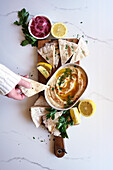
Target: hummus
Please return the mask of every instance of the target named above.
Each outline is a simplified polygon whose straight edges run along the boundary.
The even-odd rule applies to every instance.
[[[87,85],[87,76],[83,69],[79,66],[75,65],[66,65],[65,67],[61,69],[54,75],[51,78],[48,85],[49,85],[49,89],[48,87],[46,92],[47,96],[47,97],[51,104],[58,108],[64,109],[65,108],[71,107],[77,100],[80,97],[84,91]]]

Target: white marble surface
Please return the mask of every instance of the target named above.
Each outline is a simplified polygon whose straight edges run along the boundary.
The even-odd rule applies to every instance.
[[[25,47],[19,46],[23,36],[20,28],[12,24],[17,18],[17,11],[24,7],[33,15],[42,13],[47,15],[51,18],[52,22],[63,22],[67,25],[68,29],[67,37],[76,37],[77,34],[85,36],[84,40],[88,40],[88,45],[90,52],[89,56],[81,61],[81,66],[87,71],[89,78],[89,84],[87,89],[82,98],[91,98],[96,104],[96,113],[90,118],[81,117],[82,121],[80,125],[72,128],[68,129],[69,139],[65,139],[65,147],[68,153],[61,159],[56,158],[53,153],[53,140],[49,141],[48,132],[42,128],[36,129],[31,120],[29,109],[36,100],[37,96],[21,101],[15,101],[2,96],[0,96],[0,170],[43,170],[71,170],[112,170],[113,166],[113,112],[112,114],[113,106],[113,16],[113,1],[109,0],[81,0],[77,1],[71,0],[31,0],[21,0],[17,1],[13,0],[0,0],[0,63],[4,64],[16,73],[23,74],[33,74],[33,79],[37,80],[37,69],[36,71],[37,56],[36,49],[29,45]],[[44,143],[40,141],[44,139]]]

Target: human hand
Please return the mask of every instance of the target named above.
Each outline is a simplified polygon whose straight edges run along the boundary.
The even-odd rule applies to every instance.
[[[31,88],[32,86],[30,85],[32,84],[23,79],[21,79],[19,83],[6,95],[7,97],[12,98],[18,100],[22,100],[27,96],[24,95],[19,87],[20,86],[26,87],[27,88]],[[28,75],[24,76],[24,77],[28,78]]]

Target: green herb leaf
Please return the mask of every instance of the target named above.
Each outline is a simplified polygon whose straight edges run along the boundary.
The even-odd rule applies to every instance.
[[[88,40],[84,41],[87,43],[85,44],[88,44]]]
[[[79,34],[77,34],[77,40],[79,38]]]
[[[49,60],[49,59],[46,55],[46,59]]]
[[[59,116],[59,121],[60,123],[64,123],[65,121],[65,117],[61,116],[60,118]]]
[[[54,89],[56,88],[52,87],[52,91],[56,90]]]
[[[17,21],[15,21],[14,24],[19,26],[21,24]]]
[[[23,40],[21,43],[22,46],[25,46],[30,43],[29,42],[28,40]]]
[[[47,111],[54,111],[56,109],[52,108],[46,108]]]
[[[46,117],[47,119],[52,118],[52,120],[54,120],[56,111],[58,110],[55,109],[53,110],[49,113],[46,115]]]
[[[68,45],[66,45],[65,49],[68,49]]]
[[[55,114],[51,114],[53,115],[51,117],[53,121],[55,118]]]
[[[84,38],[84,35],[82,35],[82,38]]]
[[[25,37],[25,40],[21,42],[22,47],[23,46],[26,46],[27,44],[31,44],[31,46],[33,46],[37,47],[38,45],[38,40],[31,36],[28,30],[28,20],[27,22],[29,15],[28,11],[27,13],[25,8],[24,7],[22,10],[18,11],[18,15],[19,21],[15,21],[14,24],[20,26],[22,26],[22,30]]]

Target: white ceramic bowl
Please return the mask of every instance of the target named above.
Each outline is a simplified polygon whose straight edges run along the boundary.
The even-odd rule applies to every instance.
[[[52,104],[47,96],[47,88],[44,92],[45,98],[48,104],[53,108],[59,110],[68,110],[74,106],[78,101],[81,96],[84,92],[88,84],[88,77],[86,73],[82,67],[76,64],[72,63],[67,63],[69,64],[66,64],[60,67],[59,68],[52,76],[47,83],[47,85],[49,85],[51,80],[55,75],[56,77],[57,72],[67,66],[73,65],[81,68],[84,72],[86,76],[86,80],[87,82],[86,87],[85,87],[83,92],[79,97],[74,103],[74,104],[67,108],[63,108],[63,109],[57,107]]]
[[[43,39],[47,38],[50,34],[51,30],[51,27],[49,32],[46,36],[42,37],[38,37],[34,35],[31,31],[31,26],[33,19],[37,17],[38,16],[40,16],[46,18],[50,23],[52,28],[52,23],[50,19],[48,18],[50,17],[46,17],[48,16],[41,14],[43,15],[39,14],[41,15],[37,15],[32,18],[29,22],[28,27],[29,32],[31,35],[32,36],[37,39]]]

